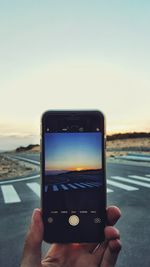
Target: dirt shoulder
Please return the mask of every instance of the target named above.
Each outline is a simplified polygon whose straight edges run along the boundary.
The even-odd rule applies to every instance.
[[[2,153],[0,155],[0,180],[6,179],[10,179],[16,177],[20,177],[32,175],[34,173],[39,171],[39,167],[24,161],[7,157],[8,156]]]

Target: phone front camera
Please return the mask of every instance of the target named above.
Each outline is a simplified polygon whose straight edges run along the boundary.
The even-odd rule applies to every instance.
[[[83,132],[84,130],[83,126],[82,128],[81,126],[79,129],[80,132]]]

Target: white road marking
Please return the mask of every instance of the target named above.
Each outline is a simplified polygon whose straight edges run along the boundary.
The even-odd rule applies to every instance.
[[[68,184],[71,188],[76,189],[78,189],[76,188],[78,187],[73,184],[68,183],[70,184]]]
[[[145,174],[146,177],[137,175],[128,175],[129,178],[118,176],[111,176],[110,179],[107,179],[107,183],[115,187],[117,187],[128,191],[132,191],[139,190],[139,188],[132,186],[127,185],[122,182],[124,182],[141,186],[148,188],[150,188],[150,174]],[[33,175],[33,176],[16,179],[0,182],[1,186],[2,193],[3,197],[5,203],[16,203],[21,202],[21,200],[13,185],[10,184],[11,182],[16,182],[24,180],[28,180],[41,177],[39,176],[41,175]],[[80,183],[76,183],[70,184],[72,183],[67,184],[67,186],[63,184],[60,185],[63,189],[68,190],[69,188],[70,187],[74,189],[78,189],[80,187],[84,188],[89,187],[91,187],[101,185],[97,182],[90,182],[86,183],[82,182]],[[27,186],[39,197],[40,197],[40,186],[39,184],[35,182],[30,182],[32,183],[26,183]],[[53,185],[53,191],[59,191],[59,189],[58,185]],[[115,191],[107,187],[107,193],[113,192]],[[48,188],[48,186],[47,185],[45,188],[46,192]],[[4,185],[6,183],[10,183],[8,184],[10,185]],[[113,181],[116,180],[118,181]]]
[[[126,155],[122,156],[119,156],[116,158],[121,159],[125,159],[129,160],[142,161],[140,162],[145,161],[149,162],[150,161],[150,157],[145,157],[147,156],[143,157],[138,156],[134,155],[136,156],[132,155]]]
[[[53,187],[53,191],[59,191],[58,187],[55,185],[51,186]]]
[[[93,184],[96,185],[94,184],[98,185],[101,183],[97,182],[88,182],[88,184]]]
[[[34,183],[27,183],[27,185],[39,198],[40,196],[40,185],[38,183],[32,182]]]
[[[85,188],[85,186],[84,186],[79,183],[73,183],[76,185],[82,188]]]
[[[38,175],[35,175],[27,177],[15,179],[10,180],[12,179],[5,181],[1,181],[0,184],[10,184],[10,183],[22,181],[29,180],[36,178],[39,178],[40,177],[39,173]]]
[[[107,184],[109,184],[116,187],[129,191],[133,191],[138,190],[138,188],[126,185],[125,184],[114,181],[107,179]]]
[[[114,192],[114,190],[107,188],[107,193]]]
[[[92,185],[94,185],[92,186],[98,187],[102,184],[94,182],[93,182],[91,182],[87,184]]]
[[[139,180],[144,181],[150,182],[150,178],[147,178],[142,176],[132,175],[128,175],[128,177],[132,177],[131,178]]]
[[[61,187],[65,190],[69,190],[67,186],[63,184],[60,184]]]
[[[148,188],[150,188],[150,184],[144,182],[136,181],[134,179],[134,181],[130,179],[118,176],[112,176],[111,178],[115,179],[116,180],[122,181],[123,183],[123,181],[129,183],[138,185]]]
[[[4,200],[5,203],[14,203],[21,202],[21,200],[14,187],[12,186],[14,185],[2,185],[1,187]]]
[[[49,191],[48,190],[48,185],[46,185],[45,188],[45,192]]]
[[[16,159],[14,158],[19,159],[23,161],[24,161],[38,165],[40,165],[40,162],[35,160],[30,159],[18,156],[10,156],[12,157],[8,156],[6,157],[11,158],[12,158]]]
[[[84,185],[87,187],[90,187],[91,188],[95,186],[87,183],[80,182],[82,183],[79,184]]]

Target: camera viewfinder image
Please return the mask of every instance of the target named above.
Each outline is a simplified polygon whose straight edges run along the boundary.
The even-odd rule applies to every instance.
[[[101,132],[91,132],[79,133],[45,133],[45,196],[47,201],[52,209],[57,209],[61,207],[63,209],[91,209],[96,208],[98,204],[94,202],[96,195],[100,196],[100,190],[102,192],[103,181],[102,158],[102,136]]]

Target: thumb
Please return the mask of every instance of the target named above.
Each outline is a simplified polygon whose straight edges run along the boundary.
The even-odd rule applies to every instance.
[[[41,213],[40,209],[36,209],[33,211],[31,223],[26,237],[24,247],[22,259],[21,267],[40,267],[41,265],[41,246],[43,238],[43,224],[42,220]]]

